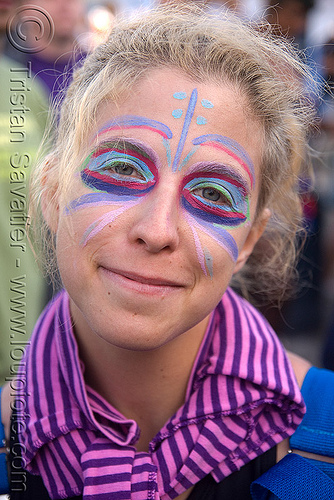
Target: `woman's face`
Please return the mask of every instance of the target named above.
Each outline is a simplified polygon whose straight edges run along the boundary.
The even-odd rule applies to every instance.
[[[116,106],[113,102],[103,104],[98,115],[98,125],[87,142],[87,158],[72,181],[71,200],[61,201],[57,231],[57,251],[59,267],[64,285],[70,295],[72,314],[79,330],[93,331],[107,343],[134,350],[145,350],[158,348],[189,330],[199,328],[204,331],[207,317],[220,300],[234,272],[240,268],[250,253],[265,224],[267,213],[261,214],[254,223],[260,180],[259,167],[262,150],[262,129],[247,113],[246,102],[240,93],[228,86],[195,82],[173,69],[160,69],[151,72],[135,86],[123,101]]]

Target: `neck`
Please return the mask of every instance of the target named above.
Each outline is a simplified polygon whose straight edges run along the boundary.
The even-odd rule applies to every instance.
[[[141,430],[140,438],[136,445],[137,451],[147,451],[150,442],[172,415],[184,404],[187,387],[191,372],[208,323],[208,317],[200,323],[179,337],[158,349],[151,351],[132,351],[112,346],[94,334],[78,338],[80,357],[85,365],[85,381],[127,418],[135,420]]]

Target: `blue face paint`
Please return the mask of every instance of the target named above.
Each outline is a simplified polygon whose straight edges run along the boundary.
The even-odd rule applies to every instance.
[[[183,100],[186,99],[187,95],[185,92],[175,92],[173,95],[174,98],[179,100]]]
[[[153,131],[158,133],[166,138],[171,139],[173,135],[169,127],[166,125],[158,121],[139,116],[131,115],[125,115],[116,118],[108,122],[98,133],[98,135],[113,130],[117,129],[134,128],[145,128]]]
[[[206,118],[202,116],[198,116],[196,120],[196,123],[199,125],[203,125],[207,124],[207,120]]]
[[[213,103],[210,101],[206,99],[202,99],[201,102],[202,106],[205,108],[209,109],[214,107]]]
[[[235,159],[244,169],[247,173],[249,177],[251,182],[251,186],[253,186],[255,181],[255,174],[253,162],[247,153],[241,145],[236,141],[230,138],[216,134],[206,134],[193,139],[192,143],[195,145],[210,145],[211,147],[215,147],[225,152]]]
[[[120,148],[117,143],[106,143],[98,147],[88,158],[81,173],[81,178],[86,186],[99,191],[104,191],[113,195],[132,196],[142,196],[150,191],[156,183],[158,176],[157,168],[152,160],[135,146],[125,145]]]
[[[80,174],[84,184],[95,191],[81,196],[68,205],[67,212],[95,206],[114,205],[112,210],[104,214],[86,229],[82,241],[84,245],[121,214],[141,201],[158,183],[159,177],[155,158],[136,146],[131,139],[109,139],[109,142],[104,142],[88,157]],[[207,248],[203,250],[197,231],[201,231],[209,236],[228,252],[235,262],[239,253],[234,237],[225,229],[238,226],[246,221],[249,215],[249,205],[246,188],[231,175],[210,173],[205,170],[186,175],[180,190],[183,212],[192,229],[197,253],[203,272],[212,276],[213,270],[212,256]],[[254,177],[254,168],[248,155],[236,141],[216,134],[201,135],[192,141],[194,146],[180,162],[190,127],[193,120],[198,98],[197,88],[192,90],[187,109],[176,108],[171,115],[178,119],[185,117],[174,157],[172,159],[170,141],[173,137],[172,129],[159,121],[139,116],[129,115],[118,117],[108,122],[98,133],[99,140],[112,131],[133,128],[150,130],[160,135],[166,152],[167,163],[173,172],[181,170],[200,147],[206,145],[217,147],[235,158],[245,168],[253,183]],[[180,101],[187,99],[186,92],[175,92],[172,97]],[[206,109],[214,108],[212,102],[206,99],[201,99],[201,106]],[[207,117],[199,115],[196,119],[197,125],[206,125]]]
[[[249,208],[248,199],[244,186],[239,183],[236,179],[223,175],[216,174],[215,177],[202,176],[201,173],[187,175],[183,182],[184,186],[182,192],[183,199],[182,202],[187,211],[197,218],[202,219],[213,224],[217,224],[234,227],[243,223],[247,220]]]
[[[177,119],[181,118],[183,113],[183,110],[181,109],[176,109],[172,111],[172,116]]]
[[[172,170],[174,173],[177,169],[184,146],[187,136],[191,122],[195,109],[197,101],[197,89],[193,89],[190,98],[181,134],[172,166]]]
[[[204,253],[205,263],[210,275],[211,279],[213,278],[213,260],[212,256],[207,248],[204,248]]]

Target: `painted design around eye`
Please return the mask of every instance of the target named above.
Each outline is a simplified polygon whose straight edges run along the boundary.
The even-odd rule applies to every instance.
[[[81,178],[86,186],[95,190],[121,196],[142,196],[148,193],[154,186],[158,177],[158,173],[153,161],[147,156],[142,153],[128,149],[117,148],[111,144],[106,144],[93,152],[84,163],[84,167],[81,172]]]
[[[203,146],[207,145],[216,148],[220,149],[226,153],[238,162],[242,166],[249,177],[251,182],[251,187],[253,187],[255,183],[255,175],[254,166],[252,161],[248,154],[242,146],[236,141],[228,137],[222,136],[218,134],[206,134],[193,139],[192,143],[196,146]]]
[[[204,177],[198,174],[194,174],[187,177],[184,182],[184,186],[182,192],[182,202],[185,209],[195,217],[213,224],[223,225],[231,227],[240,225],[248,220],[249,212],[249,201],[243,186],[236,180],[223,175],[217,175],[213,178]]]

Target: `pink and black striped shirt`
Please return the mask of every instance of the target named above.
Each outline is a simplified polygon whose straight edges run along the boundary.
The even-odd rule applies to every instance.
[[[37,325],[22,365],[26,379],[25,392],[18,397],[24,398],[24,431],[20,437],[26,468],[31,473],[41,475],[51,498],[58,499],[83,494],[84,500],[171,500],[209,474],[219,481],[292,434],[302,419],[305,410],[303,401],[292,370],[283,348],[264,318],[247,302],[228,289],[212,315],[189,380],[185,403],[170,419],[151,442],[149,452],[137,452],[135,446],[139,433],[137,422],[126,418],[86,384],[71,323],[68,294],[64,291],[46,308]]]

